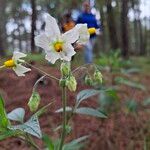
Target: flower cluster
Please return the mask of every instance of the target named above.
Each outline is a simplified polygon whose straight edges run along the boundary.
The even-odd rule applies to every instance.
[[[77,43],[84,44],[89,40],[90,33],[88,31],[87,25],[85,24],[78,24],[72,29],[68,31],[63,34],[61,34],[60,30],[55,19],[56,18],[54,18],[48,14],[47,13],[46,21],[45,32],[35,37],[35,44],[40,47],[44,49],[46,54],[46,59],[53,64],[55,63],[57,59],[59,59],[67,61],[71,61],[71,57],[77,53],[74,51],[74,47],[72,45],[73,43]]]
[[[53,64],[57,61],[56,60],[60,59],[63,61],[67,61],[67,62],[71,61],[72,56],[76,53],[73,46],[74,43],[83,45],[87,43],[91,34],[96,33],[96,32],[95,28],[87,28],[87,24],[78,24],[72,29],[68,31],[63,34],[61,34],[60,30],[57,23],[56,19],[51,16],[52,15],[46,14],[46,21],[45,19],[46,24],[45,28],[45,32],[35,37],[35,42],[36,46],[38,46],[44,49],[46,54],[45,59],[49,61],[49,62]],[[14,52],[12,59],[6,61],[2,67],[12,68],[18,76],[25,76],[25,73],[31,70],[32,69],[27,68],[22,65],[22,64],[26,62],[20,58],[26,57],[26,54],[19,52]],[[72,82],[74,78],[72,76],[69,83],[68,81],[68,86],[70,82]]]

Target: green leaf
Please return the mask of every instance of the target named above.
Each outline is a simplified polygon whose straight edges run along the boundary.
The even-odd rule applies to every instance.
[[[130,74],[139,73],[141,70],[138,68],[131,68],[127,69],[123,69],[120,71],[124,74]]]
[[[0,96],[0,131],[7,128],[8,125],[10,125],[10,123],[7,117],[6,111],[5,111],[3,98]]]
[[[25,110],[22,108],[17,108],[15,109],[9,113],[7,115],[8,119],[15,121],[17,121],[23,123],[24,118],[25,114]]]
[[[53,142],[48,135],[44,134],[46,135],[43,135],[42,141],[43,140],[45,144],[48,149],[49,150],[54,150],[54,146]]]
[[[134,100],[129,100],[127,101],[126,102],[126,108],[128,112],[136,112],[137,110],[138,105],[136,101]]]
[[[80,103],[84,100],[92,96],[94,96],[100,93],[100,91],[99,90],[91,89],[85,89],[87,90],[80,91],[78,94],[76,99],[77,99],[76,104],[78,107]]]
[[[63,146],[63,150],[78,150],[82,148],[83,148],[84,144],[80,142],[86,141],[85,140],[90,136],[84,136],[82,137],[81,137],[72,141],[71,142],[66,144]]]
[[[115,100],[118,100],[119,98],[117,94],[117,91],[115,89],[109,88],[111,89],[108,89],[105,91],[107,95]]]
[[[145,99],[142,103],[144,105],[142,106],[146,106],[150,105],[150,98]]]
[[[24,131],[22,132],[28,133],[39,138],[42,138],[42,136],[39,123],[37,116],[32,116],[26,123],[19,125],[11,126],[10,129],[13,130],[17,130]]]
[[[145,91],[146,90],[145,86],[139,83],[131,81],[121,77],[116,77],[115,80],[117,84],[122,84],[135,88]]]
[[[0,141],[5,140],[7,138],[14,136],[19,136],[17,135],[22,134],[16,130],[7,130],[0,133]]]
[[[116,107],[117,102],[119,102],[118,99],[120,98],[118,98],[116,90],[111,89],[109,90],[103,91],[100,93],[98,102],[99,102],[101,110],[110,111],[111,109],[110,108]]]
[[[77,108],[75,111],[75,113],[79,114],[88,115],[101,118],[107,118],[107,116],[102,112],[92,108],[84,107],[79,107],[81,108]]]

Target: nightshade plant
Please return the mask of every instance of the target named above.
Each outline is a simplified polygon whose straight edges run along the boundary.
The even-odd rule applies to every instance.
[[[73,44],[84,44],[89,41],[90,33],[96,33],[96,30],[93,28],[88,29],[86,24],[77,24],[74,28],[63,34],[61,34],[55,18],[47,14],[45,32],[35,37],[35,41],[36,45],[44,49],[46,54],[45,58],[51,63],[55,63],[57,59],[61,60],[60,70],[61,74],[61,78],[59,79],[53,76],[42,71],[44,75],[34,84],[33,91],[28,103],[31,112],[35,113],[24,123],[25,110],[22,108],[17,108],[7,114],[5,109],[3,97],[0,97],[0,140],[3,140],[9,137],[15,136],[20,138],[25,141],[35,149],[40,149],[33,139],[32,136],[39,138],[44,140],[47,146],[47,149],[54,150],[68,150],[79,149],[80,147],[79,143],[86,139],[89,136],[84,136],[77,139],[69,143],[65,144],[65,138],[67,135],[69,125],[69,121],[75,113],[80,114],[89,115],[102,118],[106,118],[107,117],[104,113],[92,108],[86,107],[79,107],[80,103],[86,99],[99,93],[99,90],[91,90],[89,89],[81,91],[77,96],[75,106],[73,107],[67,107],[67,89],[72,92],[76,91],[77,83],[74,73],[83,67],[79,67],[72,71],[71,68],[71,57],[76,53],[74,49]],[[46,76],[47,76],[55,80],[59,85],[62,90],[62,108],[56,111],[56,113],[62,113],[63,117],[62,124],[60,127],[61,131],[60,141],[59,139],[58,142],[53,142],[45,136],[42,135],[38,118],[42,113],[44,113],[47,108],[51,103],[38,110],[40,102],[40,96],[36,90],[38,83]],[[18,76],[24,76],[26,72],[30,71],[32,70],[23,66],[28,65],[31,67],[33,67],[22,59],[22,58],[26,56],[25,54],[18,52],[14,52],[12,59],[7,61],[0,67],[1,69],[8,68],[12,68]],[[102,81],[102,75],[94,64],[95,71],[93,75],[94,81],[101,85]],[[15,125],[12,124],[11,121],[19,122],[19,124]],[[83,66],[88,68],[88,64]],[[71,115],[67,115],[68,111]]]

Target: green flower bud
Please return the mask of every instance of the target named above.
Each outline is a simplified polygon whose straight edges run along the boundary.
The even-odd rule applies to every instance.
[[[72,129],[72,127],[70,125],[66,125],[66,133],[69,134],[71,133]]]
[[[67,80],[66,85],[70,91],[76,91],[77,85],[77,83],[75,78],[72,74]]]
[[[92,86],[93,82],[90,76],[88,75],[86,75],[85,78],[85,84],[91,86]]]
[[[41,99],[39,94],[37,92],[33,92],[29,100],[28,105],[30,109],[31,112],[35,112],[37,110],[40,103],[40,99]]]
[[[102,83],[102,77],[103,77],[100,71],[96,70],[94,73],[94,78],[95,82],[100,83]]]
[[[66,85],[66,80],[65,79],[61,79],[59,80],[59,84],[61,87],[65,87]]]
[[[60,69],[61,71],[62,76],[68,76],[70,72],[70,62],[62,62],[61,65]]]

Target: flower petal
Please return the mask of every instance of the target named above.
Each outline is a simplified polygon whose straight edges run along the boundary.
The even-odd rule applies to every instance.
[[[70,61],[71,61],[72,56],[76,54],[76,52],[74,50],[73,46],[70,44],[64,44],[63,50],[64,49],[60,54],[59,52],[61,60]]]
[[[43,34],[36,36],[34,40],[35,40],[35,45],[44,49],[45,50],[49,50],[49,42],[50,44],[48,37],[47,38],[46,34],[43,33]]]
[[[81,44],[85,44],[89,41],[90,35],[88,31],[87,24],[78,24],[74,27],[77,29],[78,29],[79,34],[79,38],[78,43]]]
[[[25,73],[29,71],[31,71],[31,69],[29,68],[27,68],[23,66],[20,64],[17,65],[17,66],[13,68],[13,69],[18,76],[25,76]]]
[[[58,54],[54,52],[50,51],[46,53],[45,59],[52,63],[53,65],[56,61],[56,60],[60,58],[59,54]]]
[[[53,38],[58,37],[56,36],[60,36],[60,30],[56,21],[56,19],[51,16],[52,15],[46,14],[47,15],[46,18],[45,23],[46,21],[45,31],[47,35]]]
[[[22,53],[23,52],[14,51],[12,59],[15,60],[17,60],[23,57],[26,57],[26,54]]]
[[[77,28],[74,27],[74,28],[66,32],[62,35],[62,39],[65,41],[69,43],[73,43],[77,41],[79,37],[79,33]]]

